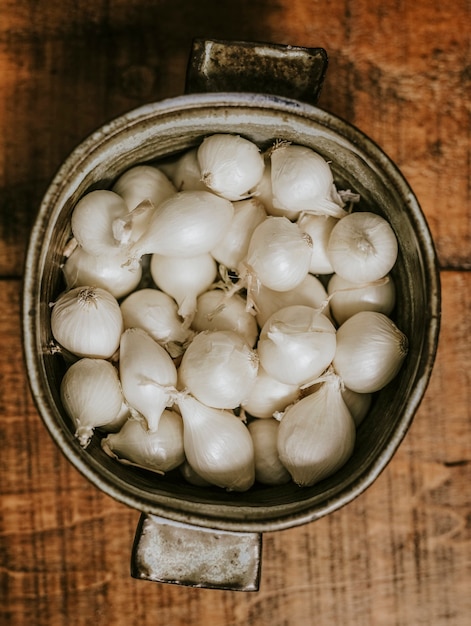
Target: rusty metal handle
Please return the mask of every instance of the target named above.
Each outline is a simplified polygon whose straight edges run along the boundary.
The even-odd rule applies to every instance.
[[[186,85],[186,93],[213,92],[238,92],[261,93],[298,100],[302,102],[315,105],[319,97],[328,65],[327,52],[322,48],[309,48],[268,43],[224,41],[218,40],[194,39],[187,70]]]
[[[231,532],[204,528],[185,523],[175,522],[153,515],[142,514],[136,533],[131,562],[131,575],[135,578],[156,582],[177,584],[186,586],[241,591],[257,591],[259,587],[262,535],[257,533]]]

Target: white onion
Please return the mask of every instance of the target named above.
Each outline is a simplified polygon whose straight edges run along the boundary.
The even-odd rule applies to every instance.
[[[124,401],[116,368],[108,361],[102,359],[82,358],[71,365],[63,377],[60,387],[61,400],[67,413],[74,423],[76,436],[84,448],[89,444],[95,428],[101,427],[114,422],[120,413]]]
[[[95,190],[86,194],[78,201],[73,210],[71,220],[71,227],[73,235],[80,246],[87,252],[94,255],[116,254],[122,252],[120,243],[113,235],[113,221],[125,217],[128,213],[127,205],[121,197],[113,191],[105,190]]]
[[[407,338],[387,316],[381,313],[370,311],[361,311],[348,319],[340,326],[337,332],[337,346],[333,366],[347,388],[360,393],[372,393],[382,388],[396,376],[403,362],[408,350],[408,343]]]
[[[181,416],[176,412],[165,409],[161,416],[158,428],[155,432],[151,432],[146,429],[140,420],[128,419],[118,433],[109,434],[100,444],[105,452],[125,465],[130,465],[153,471],[162,474],[174,469],[184,462],[183,435],[183,424]]]
[[[345,205],[359,200],[358,193],[337,190],[329,162],[311,148],[279,140],[264,156],[255,143],[238,135],[218,133],[159,166],[144,164],[132,167],[119,177],[111,190],[90,191],[78,201],[71,216],[72,237],[64,252],[63,273],[68,289],[52,306],[51,329],[57,345],[81,358],[68,369],[61,383],[61,398],[81,445],[87,446],[96,427],[109,434],[102,442],[103,451],[121,463],[163,473],[178,467],[189,483],[240,491],[248,490],[256,480],[265,485],[282,485],[290,480],[307,487],[334,474],[349,459],[355,445],[355,430],[371,408],[372,394],[394,379],[408,351],[407,339],[388,316],[395,305],[395,288],[390,272],[398,256],[398,242],[388,221],[373,212],[346,213]],[[144,279],[153,280],[156,288],[137,289]],[[314,274],[332,275],[327,288]],[[140,259],[147,254],[146,271],[144,276]],[[119,373],[109,360],[119,358]]]
[[[100,432],[107,433],[114,433],[119,431],[127,420],[131,417],[131,413],[129,408],[126,402],[123,397],[122,405],[120,410],[116,416],[115,419],[99,427]]]
[[[252,313],[247,311],[246,300],[240,295],[236,293],[226,296],[226,292],[220,289],[212,289],[200,295],[197,300],[196,311],[191,326],[195,331],[216,330],[230,330],[238,333],[244,338],[249,346],[254,347],[257,341],[259,331],[256,319]]]
[[[328,289],[330,308],[332,314],[339,325],[356,313],[363,310],[377,311],[389,315],[392,311],[395,304],[395,285],[392,276],[388,275],[382,279],[369,283],[363,284],[355,283],[346,280],[337,274],[333,274],[328,283]]]
[[[356,435],[355,423],[342,397],[339,383],[334,379],[325,382],[314,392],[288,408],[281,419],[278,436],[278,450],[281,461],[290,473],[295,483],[301,486],[311,486],[335,473],[347,462],[353,452]]]
[[[184,479],[189,483],[193,485],[201,487],[201,486],[206,487],[212,484],[200,476],[198,474],[191,466],[185,458],[185,461],[179,466],[179,470]]]
[[[125,298],[120,306],[125,329],[134,327],[143,329],[156,341],[168,350],[171,356],[177,355],[173,352],[181,353],[182,349],[178,350],[178,343],[182,346],[190,339],[193,333],[188,329],[184,328],[182,320],[178,314],[178,306],[173,298],[167,294],[155,288],[146,288],[135,291]]]
[[[313,243],[311,261],[309,271],[313,274],[329,274],[333,273],[333,269],[327,254],[327,248],[331,232],[339,219],[326,215],[318,215],[303,213],[297,221],[298,225],[302,231],[310,235]]]
[[[383,217],[371,212],[362,211],[353,213],[339,220],[331,232],[327,249],[327,253],[335,273],[347,280],[358,283],[365,283],[377,280],[387,275],[395,264],[398,253],[398,243],[394,232],[389,223]]]
[[[291,220],[296,220],[299,215],[299,211],[292,211],[285,209],[273,207],[273,196],[271,176],[271,163],[268,159],[265,163],[265,167],[263,175],[259,183],[255,188],[254,195],[263,205],[267,214],[280,217],[286,217]]]
[[[242,336],[232,331],[204,331],[197,335],[188,347],[182,359],[179,369],[179,385],[188,389],[193,396],[208,406],[224,409],[233,409],[239,406],[250,392],[251,387],[255,383],[258,367],[258,356],[250,347]]]
[[[253,441],[254,448],[255,470],[255,477],[258,482],[269,485],[279,485],[287,483],[291,480],[290,474],[280,461],[277,447],[279,423],[276,419],[260,419],[251,421],[248,425],[248,429]]]
[[[305,385],[321,375],[331,363],[336,349],[336,335],[335,328],[327,317],[311,307],[300,305],[293,305],[280,310],[269,318],[261,330],[258,346],[260,364],[270,376],[286,384]]]
[[[167,175],[172,181],[178,191],[191,190],[208,190],[208,188],[201,179],[201,172],[197,157],[197,148],[193,148],[186,151],[176,159],[163,165],[159,166]]]
[[[174,194],[176,190],[174,186],[164,173],[156,167],[149,165],[137,165],[124,172],[117,180],[111,190],[123,197],[129,211],[133,211],[142,201],[148,200],[156,208],[165,200]]]
[[[224,235],[232,219],[234,210],[231,202],[208,191],[182,191],[169,198],[161,204],[152,216],[146,232],[129,248],[129,255],[133,258],[139,258],[143,255],[156,253],[167,256],[191,257],[210,252]]]
[[[275,208],[298,213],[304,212],[341,217],[345,214],[342,202],[335,189],[331,168],[321,155],[310,148],[285,142],[280,142],[274,146],[271,152],[271,171],[273,202]]]
[[[116,298],[107,291],[99,287],[80,286],[69,290],[61,294],[53,305],[51,317],[51,329],[54,339],[65,349],[79,357],[108,358],[112,357],[119,347],[120,338],[123,327],[122,315]]]
[[[150,273],[157,287],[175,299],[178,305],[178,313],[186,322],[186,326],[190,325],[196,310],[197,297],[209,288],[217,276],[217,264],[209,252],[192,257],[173,257],[153,254],[150,263]]]
[[[346,387],[342,388],[342,397],[351,414],[357,428],[366,416],[372,404],[372,393],[357,393]]]
[[[329,318],[329,309],[327,292],[320,280],[316,277],[308,273],[303,281],[293,289],[281,292],[269,289],[261,284],[258,289],[252,292],[252,298],[255,306],[257,323],[262,327],[270,316],[286,306],[297,305],[305,305],[320,310]]]
[[[212,191],[232,201],[241,200],[248,197],[261,179],[264,168],[264,161],[259,149],[253,142],[237,135],[225,134],[214,134],[205,138],[198,148],[197,157],[201,172],[202,180]]]
[[[212,256],[220,263],[230,269],[237,269],[240,263],[246,256],[248,250],[250,239],[254,230],[267,216],[266,212],[262,204],[255,197],[250,199],[239,201],[234,203],[234,215],[230,224],[224,236],[221,240],[211,251]]]
[[[242,403],[242,408],[252,416],[258,418],[269,418],[278,412],[284,411],[288,405],[298,400],[300,396],[300,389],[298,385],[292,384],[286,384],[274,378],[267,373],[261,365],[259,365],[256,379],[248,395]]]
[[[212,484],[230,490],[245,491],[253,485],[255,479],[254,456],[253,442],[247,427],[230,411],[208,407],[190,395],[180,394],[177,401],[184,423],[184,451],[188,462],[197,475]]]
[[[138,285],[142,277],[142,267],[140,263],[132,266],[126,265],[126,256],[121,253],[111,255],[107,254],[98,256],[87,253],[82,247],[77,246],[67,259],[63,267],[64,277],[68,288],[79,286],[93,285],[107,290],[117,299],[124,297],[133,291]]]
[[[172,394],[174,393],[177,380],[177,373],[175,365],[167,352],[143,330],[138,328],[132,328],[124,331],[121,338],[120,349],[119,372],[123,393],[128,404],[133,411],[136,417],[143,417],[150,431],[156,431],[164,409],[172,404]]]
[[[249,269],[253,270],[256,277],[264,286],[276,291],[287,291],[296,287],[303,281],[308,273],[312,251],[312,241],[308,234],[302,232],[297,225],[291,222],[287,218],[269,216],[255,228],[249,244],[247,255],[245,262]]]
[[[123,249],[125,253],[129,253],[128,248],[131,244],[134,244],[146,233],[150,223],[157,209],[152,202],[146,199],[139,204],[131,211],[124,216],[118,217],[112,222],[112,231],[115,239]]]

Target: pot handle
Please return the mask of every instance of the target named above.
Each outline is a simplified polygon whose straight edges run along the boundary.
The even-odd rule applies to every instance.
[[[322,48],[310,48],[267,43],[230,41],[203,39],[194,39],[187,69],[185,93],[212,92],[238,92],[261,93],[298,100],[316,106],[327,69],[328,59],[326,51]]]
[[[131,576],[142,580],[190,586],[237,591],[257,591],[259,587],[261,560],[262,534],[254,532],[236,532],[216,530],[170,520],[154,515],[142,513],[136,532],[131,559]],[[319,97],[327,67],[327,54],[323,48],[307,48],[265,43],[194,39],[187,69],[185,93],[210,92],[240,92],[269,94],[274,97],[284,97],[315,105]]]
[[[186,523],[176,522],[158,516],[142,513],[137,529],[131,559],[131,576],[138,579],[164,583],[172,583],[185,586],[240,591],[255,591],[259,589],[262,537],[260,533],[223,531],[199,527]]]

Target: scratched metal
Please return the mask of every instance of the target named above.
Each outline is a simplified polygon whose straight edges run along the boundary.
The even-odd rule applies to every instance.
[[[225,589],[237,591],[257,591],[259,587],[262,539],[262,534],[218,531],[175,522],[156,516],[142,514],[136,533],[131,562],[131,575],[138,579],[164,583],[172,583],[186,586]]]

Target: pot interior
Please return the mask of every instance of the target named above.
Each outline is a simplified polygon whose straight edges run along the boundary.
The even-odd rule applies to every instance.
[[[274,97],[245,94],[200,94],[171,99],[135,110],[104,127],[79,146],[61,168],[44,198],[31,238],[25,271],[24,304],[24,340],[26,361],[32,389],[40,414],[51,434],[68,459],[99,488],[120,501],[137,509],[176,520],[228,530],[275,530],[311,521],[347,503],[369,486],[386,465],[404,437],[427,386],[435,354],[439,321],[439,281],[434,248],[423,214],[406,181],[382,151],[359,131],[341,120],[314,107]],[[86,450],[80,447],[60,401],[59,386],[66,366],[63,357],[51,349],[50,304],[64,287],[61,271],[62,251],[70,235],[70,217],[75,203],[87,190],[110,187],[118,176],[132,165],[157,161],[197,145],[206,135],[219,132],[234,133],[247,137],[263,148],[278,138],[312,147],[330,161],[338,188],[358,192],[361,196],[359,208],[379,213],[388,220],[398,237],[400,252],[393,274],[397,291],[397,305],[392,317],[409,339],[409,353],[397,378],[375,395],[370,412],[359,427],[354,454],[344,467],[333,476],[309,488],[300,488],[291,483],[275,487],[256,485],[245,493],[230,493],[217,488],[201,488],[188,484],[176,470],[163,477],[120,464],[102,452],[98,434]]]

